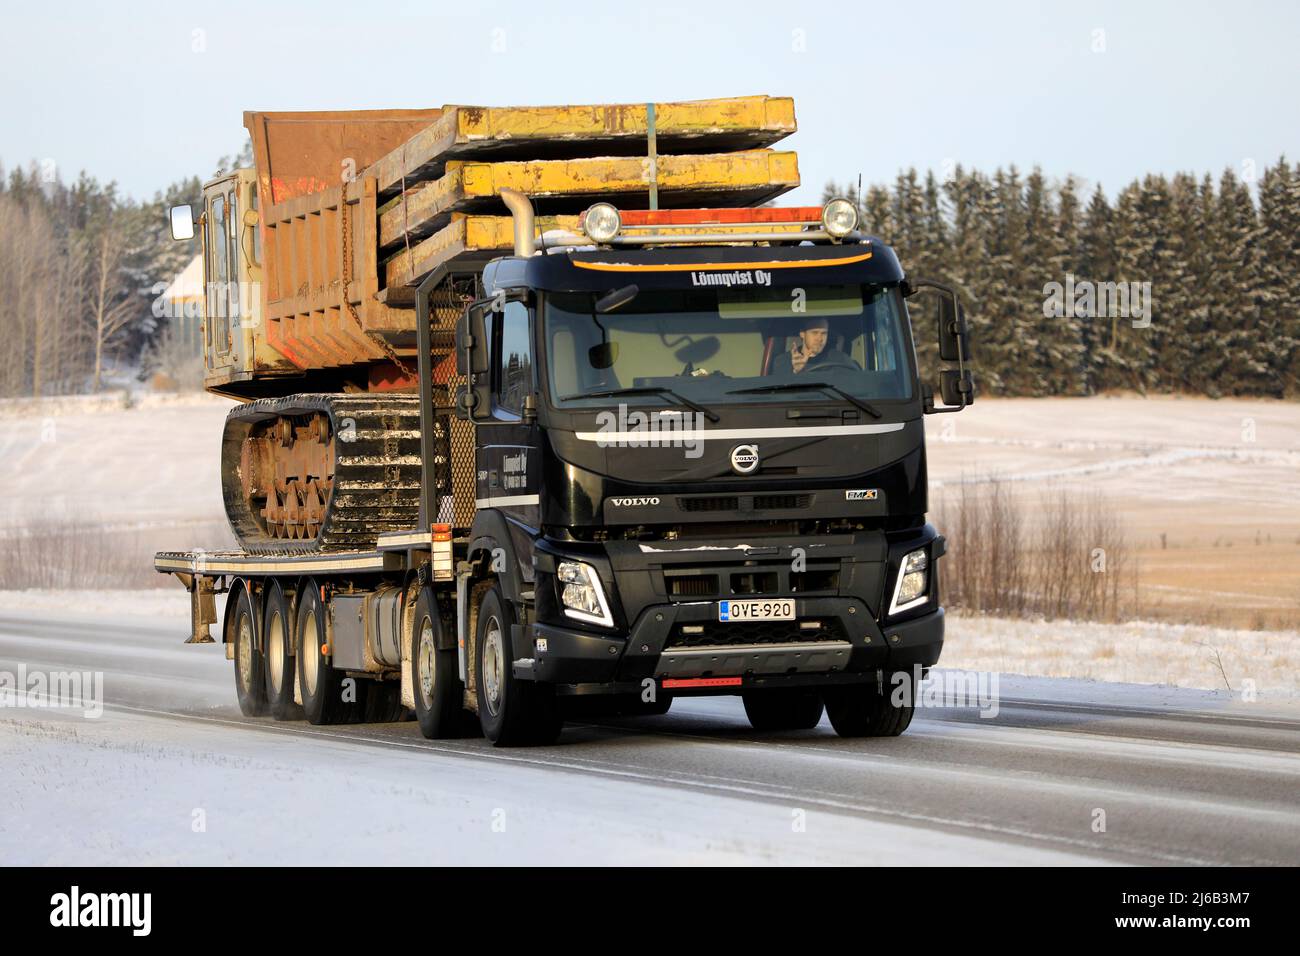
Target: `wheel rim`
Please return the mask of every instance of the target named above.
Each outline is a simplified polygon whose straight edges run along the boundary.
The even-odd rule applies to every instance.
[[[431,621],[427,618],[422,621],[418,651],[419,684],[422,701],[426,710],[432,709],[435,674],[435,667],[436,645]]]
[[[272,686],[277,694],[282,690],[285,653],[284,622],[277,610],[272,615],[267,634],[267,656]]]
[[[303,680],[306,686],[305,690],[311,694],[315,694],[317,686],[320,662],[320,650],[316,643],[317,630],[316,613],[314,608],[306,614],[302,634],[302,646],[300,650],[303,663]]]
[[[241,615],[239,619],[237,643],[237,654],[239,673],[242,685],[246,689],[251,688],[253,665],[252,632],[251,623],[247,615]]]
[[[483,660],[483,682],[486,701],[490,712],[494,716],[499,713],[503,686],[505,681],[504,666],[505,659],[501,625],[496,617],[490,617],[485,630]]]

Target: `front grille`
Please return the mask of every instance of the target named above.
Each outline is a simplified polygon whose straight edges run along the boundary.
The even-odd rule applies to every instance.
[[[790,591],[796,593],[802,593],[818,591],[836,591],[839,586],[839,570],[835,568],[828,568],[822,569],[811,568],[803,572],[790,572]]]
[[[810,494],[784,494],[732,495],[722,495],[683,497],[677,498],[679,507],[684,512],[692,513],[711,512],[759,512],[771,510],[798,510],[810,508],[814,497]]]
[[[700,597],[717,595],[719,583],[717,574],[700,574],[696,573],[680,574],[666,573],[667,592],[670,597]]]
[[[754,496],[753,503],[754,510],[758,511],[765,510],[791,510],[809,508],[813,496],[805,494],[767,494]]]
[[[773,594],[780,593],[779,577],[777,571],[756,571],[731,574],[731,592],[736,595],[752,595]]]
[[[666,646],[679,648],[758,644],[773,644],[841,640],[848,640],[845,629],[837,617],[816,619],[819,625],[817,629],[802,629],[799,621],[772,621],[733,623],[713,621],[677,623],[669,636]]]
[[[735,496],[713,496],[709,497],[679,498],[679,505],[684,512],[730,511],[736,511],[739,507],[739,499]]]

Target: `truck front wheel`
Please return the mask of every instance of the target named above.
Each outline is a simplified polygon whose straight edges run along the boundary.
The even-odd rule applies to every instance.
[[[875,683],[836,686],[825,690],[826,709],[832,726],[840,737],[884,737],[901,735],[908,727],[913,715],[915,703],[915,686],[911,688],[912,692],[895,699],[893,681],[886,680],[882,689]]]
[[[823,712],[823,701],[821,695],[814,690],[780,688],[747,692],[742,695],[745,710],[752,727],[757,731],[800,730],[812,729],[820,722]]]
[[[513,657],[510,637],[513,618],[497,584],[483,590],[477,618],[475,657],[478,712],[484,735],[496,746],[536,745],[554,742],[562,727],[562,720],[552,687],[516,678],[513,673]]]

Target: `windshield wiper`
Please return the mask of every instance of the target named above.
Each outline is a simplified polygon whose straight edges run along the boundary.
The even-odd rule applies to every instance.
[[[720,420],[718,416],[708,408],[681,395],[667,386],[641,386],[575,394],[561,397],[561,401],[577,400],[587,398],[602,398],[632,395],[664,395],[671,396],[683,405],[698,413],[702,414],[710,421],[715,423]]]
[[[793,383],[775,384],[731,391],[727,394],[757,394],[776,393],[788,391],[818,389],[832,392],[869,414],[875,418],[882,418],[882,413],[869,403],[832,384],[823,382],[791,382]]]

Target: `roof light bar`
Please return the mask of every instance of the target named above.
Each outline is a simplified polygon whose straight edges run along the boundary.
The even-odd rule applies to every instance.
[[[659,210],[620,210],[605,201],[591,206],[581,217],[582,230],[587,240],[599,245],[741,244],[773,242],[834,241],[857,238],[858,211],[850,201],[837,198],[820,207],[785,207],[681,209]]]

